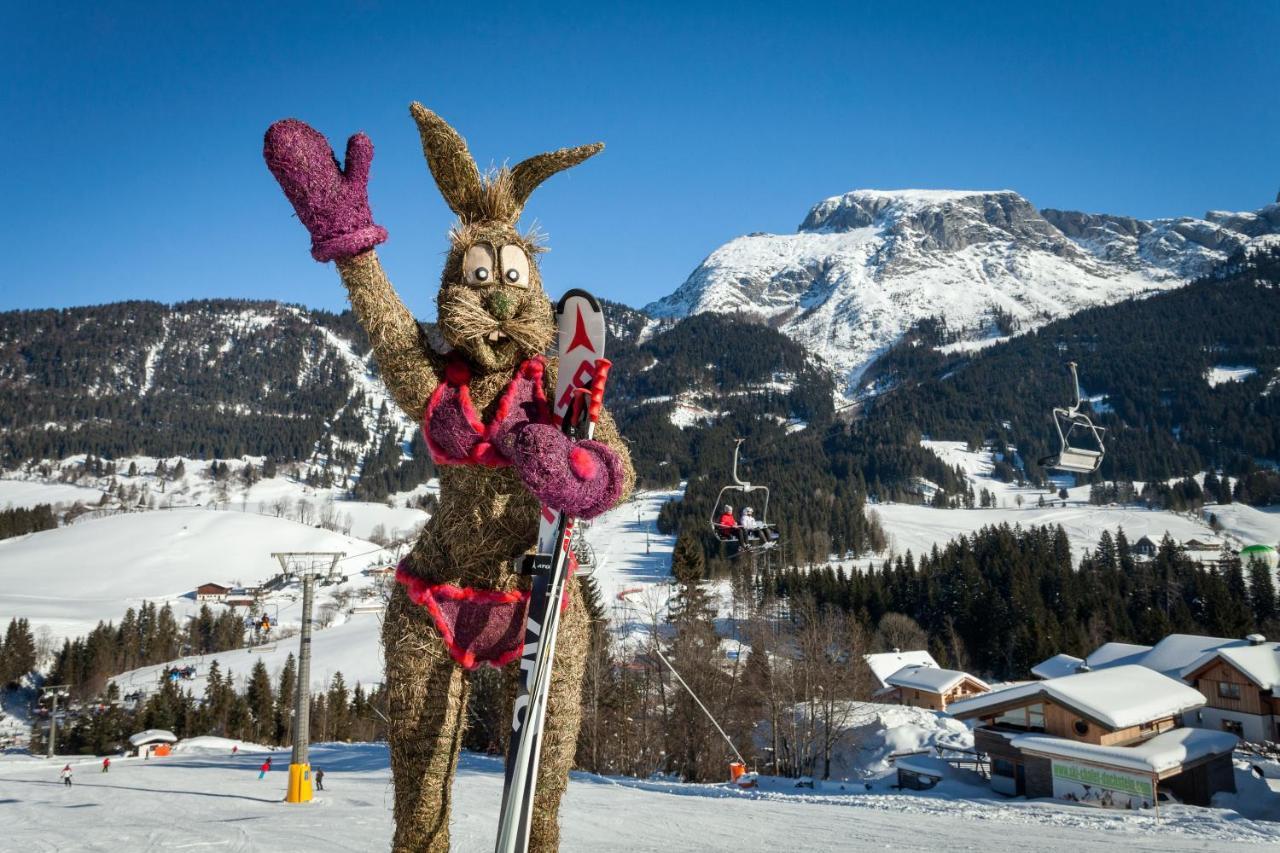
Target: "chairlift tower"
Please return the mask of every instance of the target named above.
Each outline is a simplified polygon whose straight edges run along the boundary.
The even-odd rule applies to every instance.
[[[298,578],[303,583],[303,606],[298,663],[298,680],[295,699],[293,742],[285,802],[294,803],[309,802],[312,798],[312,785],[309,761],[309,726],[311,635],[312,612],[315,582],[318,577],[332,578],[336,576],[337,563],[345,556],[345,552],[277,552],[272,554],[279,562],[285,575]]]
[[[58,698],[69,698],[69,685],[50,685],[41,687],[41,698],[51,697],[50,723],[49,738],[47,748],[47,758],[53,758],[55,754],[55,748],[57,717],[57,708]]]

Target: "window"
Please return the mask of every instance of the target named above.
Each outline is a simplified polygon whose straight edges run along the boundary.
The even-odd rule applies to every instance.
[[[1073,729],[1078,736],[1086,736],[1089,731],[1089,725],[1084,719],[1076,719],[1073,724]]]
[[[1235,683],[1223,682],[1218,682],[1217,687],[1218,697],[1226,699],[1237,700],[1241,699],[1241,685]]]
[[[1002,776],[1012,778],[1016,777],[1016,767],[1014,762],[1001,758],[993,758],[992,763],[992,774],[996,776]]]
[[[1223,731],[1233,734],[1239,738],[1244,739],[1243,723],[1235,720],[1223,719],[1221,725]]]
[[[994,720],[995,724],[1020,729],[1038,731],[1045,731],[1044,706],[1040,702],[1027,706],[1010,709],[996,716]]]

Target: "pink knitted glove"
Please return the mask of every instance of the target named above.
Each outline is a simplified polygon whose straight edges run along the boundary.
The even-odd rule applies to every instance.
[[[265,136],[264,155],[267,165],[312,237],[312,255],[318,262],[353,257],[387,240],[387,231],[373,222],[367,195],[367,184],[373,152],[372,142],[361,132],[348,139],[345,171],[341,168],[324,136],[300,120],[286,118],[271,125]]]
[[[619,456],[606,445],[594,440],[573,441],[557,428],[546,424],[528,423],[514,432],[508,455],[527,488],[545,505],[579,518],[590,519],[611,508],[620,497],[623,484],[623,468]]]

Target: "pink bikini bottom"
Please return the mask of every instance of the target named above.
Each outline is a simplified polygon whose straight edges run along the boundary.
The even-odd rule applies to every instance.
[[[396,580],[405,587],[409,598],[415,603],[426,607],[452,658],[465,669],[473,670],[485,664],[495,668],[502,668],[520,657],[530,594],[527,590],[501,591],[443,584],[431,584],[410,572],[402,560],[396,571]],[[569,592],[567,588],[561,604],[562,611],[567,605]],[[571,559],[570,572],[576,567]]]

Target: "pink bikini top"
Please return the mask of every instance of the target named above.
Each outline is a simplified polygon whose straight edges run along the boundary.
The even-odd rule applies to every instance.
[[[445,366],[445,381],[439,384],[429,400],[423,420],[423,433],[434,463],[442,465],[477,464],[496,468],[510,466],[510,462],[495,445],[500,433],[519,422],[550,423],[550,410],[543,385],[546,360],[540,354],[521,363],[504,391],[490,423],[485,424],[474,409],[469,390],[471,368],[459,358],[454,358]]]

